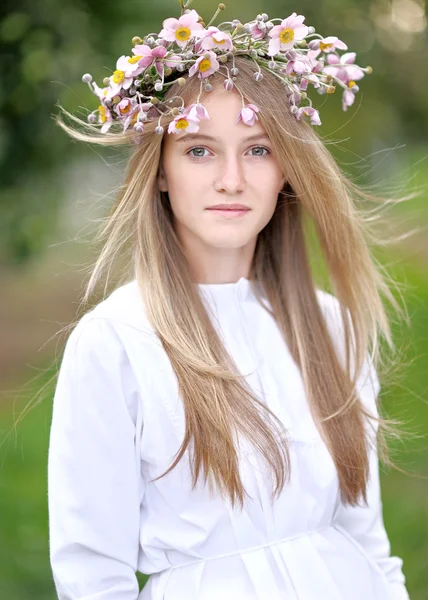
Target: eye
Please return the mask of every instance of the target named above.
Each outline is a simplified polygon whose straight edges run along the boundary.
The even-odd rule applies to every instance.
[[[192,154],[193,151],[198,150],[198,151],[202,150],[202,151],[206,150],[206,148],[200,147],[195,147],[191,149],[190,149],[187,154],[191,156],[191,158],[202,158],[206,156],[200,153],[195,155],[196,154]]]
[[[195,147],[190,149],[187,153],[190,157],[196,159],[201,158],[203,158],[207,155],[202,154],[207,149],[203,147]],[[252,154],[252,156],[257,157],[263,158],[270,154],[271,153],[269,149],[265,147],[261,146],[256,146],[252,148],[251,147],[250,151],[257,150],[265,151],[265,154],[257,153],[259,154]],[[196,150],[198,154],[193,154]]]
[[[265,157],[269,154],[270,154],[270,150],[268,148],[261,146],[258,146],[254,147],[250,150],[265,150],[266,152],[266,154],[253,154],[253,156],[258,157],[264,158]]]

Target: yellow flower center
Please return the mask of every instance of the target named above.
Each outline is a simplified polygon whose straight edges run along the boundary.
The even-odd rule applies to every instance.
[[[179,27],[175,32],[176,39],[180,41],[184,41],[188,40],[191,35],[191,31],[189,28],[185,27]]]
[[[320,46],[319,46],[322,51],[326,51],[325,50],[330,48],[334,45],[331,43],[326,43],[320,42]]]
[[[125,72],[120,70],[115,70],[113,74],[113,81],[115,84],[119,84],[123,82],[125,78]]]
[[[99,112],[99,117],[101,122],[104,123],[107,121],[106,111],[104,106],[102,105],[101,104],[98,108]]]
[[[204,72],[210,69],[211,65],[211,62],[209,58],[208,59],[204,58],[199,64],[199,68],[198,66],[200,72]]]
[[[327,86],[326,88],[326,92],[327,94],[331,94],[335,93],[336,89],[336,86]]]
[[[177,129],[182,130],[186,129],[189,124],[189,123],[186,118],[182,118],[177,121],[175,126],[176,128]]]
[[[216,44],[220,45],[225,43],[226,41],[225,39],[219,40],[213,35],[212,38]]]
[[[279,36],[281,43],[288,43],[294,39],[295,33],[294,35],[294,30],[291,28],[284,28],[286,29],[282,30]]]
[[[138,63],[138,61],[143,57],[141,56],[133,56],[128,59],[128,61],[130,64],[134,64]]]
[[[128,104],[123,108],[120,108],[120,110],[121,114],[125,114],[129,112],[131,107],[131,105],[130,103]]]
[[[351,88],[355,85],[356,85],[356,82],[352,80],[350,82],[349,80],[348,87]]]

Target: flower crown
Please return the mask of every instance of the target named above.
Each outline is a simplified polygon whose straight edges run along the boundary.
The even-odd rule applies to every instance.
[[[105,87],[101,88],[93,81],[90,74],[83,75],[82,79],[99,99],[99,108],[88,115],[88,122],[101,124],[101,132],[106,133],[115,122],[121,124],[124,132],[132,126],[135,132],[143,134],[145,122],[159,120],[155,132],[163,135],[162,116],[174,116],[168,127],[168,133],[198,132],[200,119],[209,118],[206,108],[199,102],[203,89],[209,93],[213,88],[209,78],[224,66],[224,88],[229,91],[234,89],[239,70],[235,65],[235,56],[247,55],[255,64],[254,81],[263,81],[263,70],[271,73],[283,82],[291,113],[300,121],[305,114],[313,125],[321,125],[319,113],[313,106],[307,92],[310,84],[320,94],[333,94],[337,85],[343,89],[342,108],[346,111],[353,103],[359,88],[356,82],[372,71],[371,67],[360,67],[355,64],[355,51],[339,55],[338,50],[348,50],[347,45],[335,36],[323,37],[315,32],[315,28],[303,24],[305,17],[294,12],[289,17],[270,19],[266,13],[259,14],[256,19],[244,24],[237,19],[221,23],[218,27],[210,25],[225,6],[221,3],[207,26],[196,11],[186,8],[193,0],[180,0],[181,17],[164,19],[161,32],[133,38],[132,56],[122,56],[117,60],[115,72],[103,81]],[[165,102],[164,95],[169,86],[176,82],[184,86],[184,72],[200,79],[200,91],[197,102],[185,108],[181,96],[175,96]],[[254,104],[246,104],[242,95],[242,106],[237,121],[252,126],[258,119],[259,108]],[[225,65],[230,56],[232,60],[232,69]],[[181,106],[171,106],[174,100],[181,101]]]

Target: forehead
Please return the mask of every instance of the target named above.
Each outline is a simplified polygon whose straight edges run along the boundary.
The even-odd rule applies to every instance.
[[[173,142],[179,146],[183,143],[188,143],[194,141],[203,141],[213,143],[221,143],[225,142],[242,143],[262,141],[268,141],[269,139],[259,119],[253,126],[246,125],[241,119],[238,123],[238,117],[241,110],[247,103],[237,90],[227,91],[221,86],[217,84],[213,91],[203,94],[199,101],[207,110],[210,119],[200,119],[199,124],[199,131],[194,133],[181,132],[167,135]],[[195,99],[185,105],[187,106],[198,101]]]

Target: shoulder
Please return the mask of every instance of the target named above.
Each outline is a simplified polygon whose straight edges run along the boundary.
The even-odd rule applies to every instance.
[[[82,316],[77,322],[69,335],[66,343],[65,352],[69,354],[74,353],[78,350],[79,354],[91,358],[113,355],[117,356],[119,348],[125,349],[127,340],[133,336],[143,334],[143,339],[148,342],[158,342],[158,338],[147,317],[142,297],[136,280],[132,280],[116,289]]]

